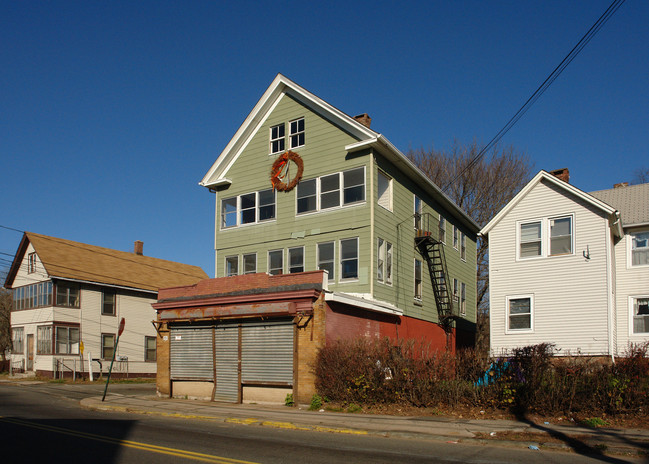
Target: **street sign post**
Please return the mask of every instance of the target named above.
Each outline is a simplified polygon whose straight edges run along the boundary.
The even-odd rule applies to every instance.
[[[117,338],[116,339],[115,345],[113,349],[113,354],[106,383],[102,399],[102,403],[105,399],[106,395],[108,386],[110,379],[118,345],[119,339],[124,330],[125,324],[125,318],[121,318],[119,325]]]

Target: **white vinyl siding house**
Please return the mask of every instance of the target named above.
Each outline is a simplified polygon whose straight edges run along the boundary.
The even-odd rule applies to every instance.
[[[649,219],[645,210],[649,211],[649,184],[586,193],[542,170],[480,232],[489,239],[490,310],[491,350],[496,355],[524,346],[542,343],[553,343],[561,355],[597,355],[616,356],[624,353],[630,344],[649,340],[647,299],[649,295],[649,265],[643,264],[643,233],[649,230]]]

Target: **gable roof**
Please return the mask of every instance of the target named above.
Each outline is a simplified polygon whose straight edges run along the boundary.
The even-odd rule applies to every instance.
[[[612,219],[619,217],[619,212],[613,207],[589,194],[545,171],[543,170],[536,174],[510,202],[484,226],[480,232],[481,235],[486,236],[496,224],[514,208],[537,184],[543,181],[551,184],[573,195],[605,213]],[[624,235],[619,222],[617,222],[615,231],[618,236]]]
[[[199,267],[77,242],[29,232],[25,232],[5,282],[5,287],[10,288],[23,261],[28,246],[31,242],[49,277],[77,281],[155,292],[160,288],[193,284],[209,276]]]
[[[617,209],[620,213],[623,227],[646,225],[649,224],[649,183],[641,184],[591,192],[589,194],[593,196]]]
[[[460,208],[435,184],[385,137],[381,134],[372,130],[282,75],[278,74],[207,173],[198,184],[211,189],[223,185],[228,185],[232,182],[227,177],[227,172],[245,148],[249,141],[268,117],[275,105],[284,94],[289,95],[316,113],[333,122],[359,141],[344,148],[351,152],[371,148],[379,152],[423,188],[454,216],[461,220],[474,234],[480,229],[476,222]]]

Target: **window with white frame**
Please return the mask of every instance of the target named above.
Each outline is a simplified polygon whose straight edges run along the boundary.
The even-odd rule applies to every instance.
[[[149,362],[156,362],[156,337],[145,336],[144,349],[144,361]]]
[[[356,204],[365,200],[365,171],[364,166],[347,171],[340,172],[320,177],[315,179],[303,180],[298,184],[297,191],[297,200],[296,213],[300,214],[336,208],[343,206]]]
[[[420,198],[416,195],[414,195],[414,227],[417,231],[422,229],[422,223],[421,225],[422,218],[423,204]]]
[[[508,324],[507,322],[508,331],[516,332],[517,331],[531,331],[533,327],[532,322],[533,298],[531,295],[523,295],[521,296],[515,296],[507,297],[506,304],[507,302]]]
[[[335,266],[335,246],[334,242],[326,242],[324,243],[319,243],[317,246],[317,265],[319,270],[326,270],[328,273],[328,280],[331,281],[335,280],[335,276],[334,272]]]
[[[300,118],[290,122],[289,125],[290,134],[289,132],[290,144],[291,149],[300,147],[305,145],[305,122],[304,118]]]
[[[378,237],[377,256],[377,280],[382,283],[391,284],[392,282],[392,244]]]
[[[572,216],[549,219],[550,233],[550,255],[555,256],[553,255],[572,254]]]
[[[542,230],[542,226],[541,221],[537,221],[533,222],[520,224],[520,233],[519,258],[529,258],[541,256],[542,250],[542,240],[541,236]]]
[[[459,282],[458,280],[454,278],[453,281],[453,300],[455,303],[459,302]]]
[[[238,254],[233,256],[229,256],[225,257],[225,274],[227,277],[239,275],[238,264]]]
[[[442,216],[440,214],[439,219],[439,228],[438,237],[440,242],[445,243],[446,243],[446,219]]]
[[[15,327],[11,329],[12,331],[12,339],[13,347],[12,352],[17,354],[24,353],[24,328]]]
[[[415,259],[414,262],[414,296],[415,300],[422,301],[422,261]]]
[[[392,179],[381,171],[378,171],[378,190],[377,197],[379,206],[381,206],[387,210],[392,211]]]
[[[284,123],[277,125],[270,128],[270,153],[273,154],[283,152],[285,149],[285,127]]]
[[[340,250],[341,280],[358,279],[359,258],[358,243],[358,238],[352,238],[350,239],[345,239],[340,241]]]
[[[631,299],[633,319],[633,327],[632,334],[645,334],[649,333],[649,295],[644,297],[632,297]]]
[[[79,354],[79,327],[74,327],[56,326],[56,340],[55,344],[56,350],[56,354]]]
[[[630,238],[631,242],[631,266],[638,266],[649,265],[649,231],[645,232],[632,233]]]
[[[257,272],[257,256],[255,252],[250,254],[243,254],[243,274],[252,274]]]
[[[460,306],[460,316],[466,316],[466,285],[465,283],[461,283],[461,287]]]
[[[268,273],[271,275],[278,275],[283,274],[283,250],[274,250],[268,252]]]
[[[466,261],[466,236],[464,233],[460,233],[461,249],[460,248],[461,254],[461,259]]]
[[[453,245],[454,249],[458,250],[459,248],[459,230],[456,225],[453,225]]]
[[[295,247],[293,248],[289,248],[288,251],[289,273],[293,273],[304,272],[304,247]]]
[[[221,229],[234,227],[247,224],[253,224],[275,219],[276,206],[276,198],[274,189],[269,189],[261,191],[255,192],[224,199],[221,202]]]

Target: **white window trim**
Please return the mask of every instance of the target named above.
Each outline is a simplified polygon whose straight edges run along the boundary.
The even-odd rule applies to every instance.
[[[228,270],[228,259],[235,258],[236,258],[237,266],[237,273],[231,276],[240,275],[240,262],[239,255],[229,255],[224,257],[224,277],[229,277]]]
[[[384,209],[391,212],[393,211],[393,181],[392,177],[388,175],[384,172],[378,169],[377,180],[377,204]],[[387,207],[381,204],[380,197],[378,189],[380,175],[387,179],[388,185],[387,191],[388,199],[388,203]]]
[[[320,242],[316,243],[316,258],[315,269],[320,270],[320,245],[331,244],[333,245],[333,256],[332,263],[335,274],[336,264],[336,240],[330,241]],[[328,275],[328,282],[334,283],[337,277],[335,276]]]
[[[302,261],[301,266],[303,270],[302,272],[306,271],[305,261],[306,261],[305,251],[305,247],[303,246],[299,246],[297,247],[291,247],[287,249],[287,267],[289,275],[291,272],[291,250],[295,250],[300,249],[302,250]]]
[[[423,202],[419,196],[415,194],[413,194],[413,228],[418,231],[417,224],[417,219],[416,215],[418,212],[420,216],[419,221],[419,226],[421,229],[422,223],[421,225],[423,210]],[[417,203],[419,200],[419,209],[417,209]]]
[[[392,268],[394,265],[393,256],[393,252],[394,248],[392,243],[379,237],[377,239],[377,245],[376,278],[379,283],[390,286],[392,285],[392,269],[390,269],[390,276],[388,279],[388,262],[390,262]],[[381,251],[383,248],[383,278],[379,279],[378,271],[379,267],[379,262]],[[381,241],[383,242],[381,248]],[[390,259],[388,260],[389,255]]]
[[[269,127],[269,156],[274,155],[280,154],[286,150],[286,123],[282,122]],[[273,128],[280,126],[284,126],[284,136],[273,139],[272,136],[272,132]],[[284,139],[284,148],[280,149],[279,151],[273,152],[272,147],[274,141],[278,141]]]
[[[300,132],[292,133],[291,130],[291,123],[295,122],[300,121],[300,120],[305,121],[305,117],[299,117],[288,122],[288,129],[289,149],[293,149],[302,147],[306,145],[306,124],[304,121],[304,130]],[[292,136],[302,134],[300,133],[304,134],[304,139],[305,143],[301,145],[297,145],[293,146],[292,143]]]
[[[281,252],[282,256],[282,273],[280,274],[285,274],[285,256],[284,249],[275,249],[271,250],[268,250],[267,255],[267,273],[270,275],[274,275],[270,272],[271,270],[271,266],[270,268],[271,263],[270,254],[273,252]]]
[[[633,232],[629,232],[626,236],[627,245],[626,248],[626,269],[646,269],[649,265],[649,264],[645,265],[632,265],[633,255],[632,257],[633,249],[633,239],[636,234],[649,232],[649,229],[640,229],[642,230],[637,230]]]
[[[539,217],[516,221],[516,261],[526,262],[542,259],[559,259],[576,255],[576,226],[574,213],[561,214],[544,217]],[[571,217],[571,253],[558,254],[554,255],[550,255],[550,242],[551,238],[550,229],[550,221],[567,217]],[[520,254],[521,236],[521,225],[541,222],[541,254],[537,256],[523,258]]]
[[[335,173],[328,174],[315,178],[316,182],[316,209],[312,211],[302,212],[298,212],[298,202],[297,189],[295,196],[295,217],[303,217],[315,214],[337,211],[342,209],[355,207],[366,204],[367,200],[367,182],[365,166],[358,166],[358,167]],[[344,204],[344,173],[350,171],[363,167],[363,176],[364,200],[350,203],[348,204]],[[321,207],[321,178],[333,175],[338,173],[339,179],[339,205],[334,207],[324,208]],[[314,180],[312,179],[304,179],[307,180]]]
[[[256,252],[252,252],[254,253],[243,253],[242,256],[241,270],[241,274],[252,274],[257,272],[257,267],[258,261]],[[245,266],[245,257],[248,256],[254,256],[255,258],[255,271],[246,273]]]
[[[461,282],[460,295],[460,316],[466,316],[466,284],[463,282]]]
[[[455,303],[459,303],[460,295],[460,283],[457,278],[453,278],[453,302]]]
[[[453,225],[453,247],[455,250],[459,250],[460,240],[460,235],[459,237],[460,232],[458,227],[455,225]]]
[[[467,261],[467,252],[466,239],[466,235],[462,232],[460,232],[460,252],[461,260],[465,262]]]
[[[277,191],[273,190],[275,210],[275,217],[271,219],[261,220],[259,218],[260,203],[259,202],[259,195],[260,191],[249,192],[233,196],[229,196],[219,199],[219,231],[227,231],[237,229],[241,227],[247,227],[275,222],[277,219],[278,208],[277,207]],[[244,224],[241,223],[241,197],[255,193],[255,220],[256,221]],[[236,198],[236,225],[225,227],[223,223],[223,201],[233,198]],[[271,190],[269,189],[263,189],[261,191]]]
[[[506,296],[505,307],[505,333],[510,334],[533,333],[534,331],[535,306],[534,299],[534,294],[519,294],[517,295],[510,295]],[[530,299],[530,328],[522,329],[509,329],[510,322],[509,317],[510,319],[509,304],[510,300],[521,299]]]
[[[359,237],[351,237],[347,238],[341,239],[338,242],[338,274],[339,272],[338,282],[342,284],[343,283],[358,282],[360,273],[360,256]],[[343,270],[342,247],[342,241],[355,240],[356,242],[356,249],[357,271],[357,276],[353,278],[343,278]]]
[[[413,262],[413,299],[416,304],[420,305],[423,303],[424,277],[423,261],[415,258]],[[421,286],[421,293],[419,297],[417,296],[416,275],[417,262],[421,263],[420,264],[421,274],[420,278]]]
[[[438,226],[438,235],[441,235],[440,232],[443,228],[443,235],[445,237],[439,241],[443,244],[446,244],[447,234],[447,220],[440,214],[439,213]],[[442,226],[442,220],[443,222],[443,227]]]
[[[629,326],[629,337],[646,338],[649,334],[649,332],[644,332],[636,333],[633,331],[634,307],[634,301],[637,299],[642,299],[649,298],[649,294],[643,294],[639,295],[632,295],[628,297],[628,304]]]

